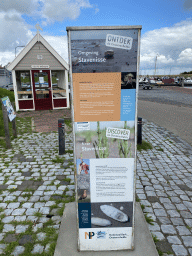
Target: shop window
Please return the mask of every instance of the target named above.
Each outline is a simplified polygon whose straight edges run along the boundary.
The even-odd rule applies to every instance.
[[[63,71],[52,71],[52,86],[53,94],[53,98],[66,98],[66,93],[65,76],[65,72]]]
[[[33,97],[32,91],[31,80],[30,71],[16,71],[16,83],[17,87],[18,99],[32,99]]]

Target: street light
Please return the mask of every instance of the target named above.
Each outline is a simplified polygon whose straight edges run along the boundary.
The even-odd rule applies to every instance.
[[[16,56],[16,49],[19,47],[26,47],[24,46],[19,46],[15,47],[15,58]]]

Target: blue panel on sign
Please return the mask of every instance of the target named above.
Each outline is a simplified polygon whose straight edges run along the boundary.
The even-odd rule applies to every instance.
[[[120,120],[123,121],[134,121],[135,119],[135,109],[136,93],[136,89],[125,89],[121,90],[121,113]]]
[[[79,228],[91,228],[91,203],[78,203],[78,207],[79,219]]]

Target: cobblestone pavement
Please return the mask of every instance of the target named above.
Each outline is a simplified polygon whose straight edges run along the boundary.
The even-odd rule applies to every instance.
[[[148,224],[151,234],[156,237],[156,245],[158,250],[164,253],[159,255],[192,255],[192,187],[192,147],[184,141],[167,130],[145,120],[144,120],[143,131],[143,139],[151,143],[153,147],[153,149],[145,151],[137,152],[137,173],[136,192],[137,196],[140,200],[144,213],[147,214],[148,221],[152,220],[152,225]]]
[[[74,187],[73,150],[72,135],[69,130],[66,134],[66,154],[63,156],[58,156],[58,133],[54,132],[46,133],[39,133],[25,134],[12,141],[12,149],[6,150],[0,149],[0,255],[42,255],[53,255],[56,243],[64,208],[64,204],[74,200]]]

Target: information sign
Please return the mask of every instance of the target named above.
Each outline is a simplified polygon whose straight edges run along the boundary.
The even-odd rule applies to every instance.
[[[8,96],[7,96],[3,98],[2,97],[2,102],[5,107],[6,107],[8,116],[10,121],[14,121],[13,120],[16,116],[16,114],[12,106]]]
[[[134,204],[136,160],[136,131],[137,101],[136,94],[138,85],[138,81],[137,77],[139,69],[140,32],[141,26],[131,27],[127,26],[121,27],[71,27],[67,28],[68,32],[70,64],[71,66],[72,104],[74,127],[74,155],[76,166],[76,197],[78,204],[78,245],[80,251],[120,250],[129,249],[133,249],[134,245],[133,237],[134,231]]]

